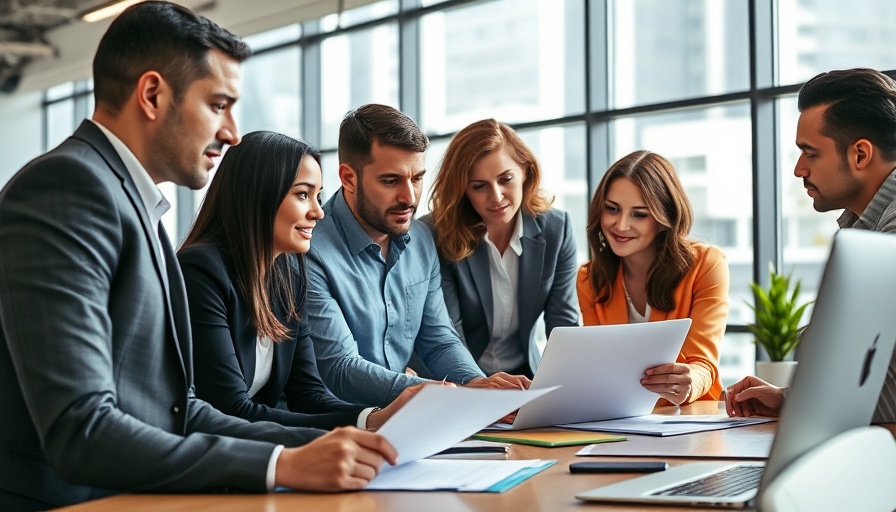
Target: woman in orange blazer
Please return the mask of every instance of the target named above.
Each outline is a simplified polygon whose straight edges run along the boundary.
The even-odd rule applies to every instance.
[[[661,156],[647,151],[636,151],[613,164],[603,177],[592,200],[586,231],[593,259],[579,269],[576,287],[584,325],[616,324],[690,318],[692,323],[677,362],[658,366],[647,370],[641,380],[642,386],[675,405],[701,400],[719,400],[722,389],[718,369],[719,347],[726,326],[728,310],[729,272],[724,254],[716,247],[688,239],[692,221],[692,209],[671,163]]]

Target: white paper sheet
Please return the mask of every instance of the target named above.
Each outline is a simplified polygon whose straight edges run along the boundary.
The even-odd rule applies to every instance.
[[[398,451],[398,464],[412,462],[439,452],[466,438],[528,402],[553,390],[557,387],[534,390],[485,389],[431,385],[425,387],[396,413],[378,430]]]
[[[425,459],[395,467],[385,466],[379,475],[371,481],[365,490],[400,490],[429,491],[444,490],[473,492],[486,490],[521,470],[542,465],[544,460],[518,460],[502,461],[480,460],[441,460]]]
[[[579,430],[659,436],[669,436],[724,429],[757,424],[773,421],[765,418],[754,418],[732,417],[718,414],[710,415],[681,415],[677,416],[653,414],[614,420],[557,425],[561,427]]]

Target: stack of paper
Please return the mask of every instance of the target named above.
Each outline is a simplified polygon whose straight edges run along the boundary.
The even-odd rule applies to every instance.
[[[518,460],[502,461],[480,460],[441,460],[425,459],[394,467],[386,466],[377,477],[372,480],[366,489],[370,490],[411,491],[446,491],[473,492],[502,492],[512,487],[554,464],[556,460]]]
[[[464,439],[531,400],[556,389],[556,387],[537,390],[511,390],[432,386],[426,386],[378,430],[398,451],[398,467],[384,466],[379,475],[370,482],[367,489],[378,490],[411,490],[420,491],[447,490],[469,492],[501,492],[552,465],[557,461],[531,460],[522,461],[492,460],[418,460],[437,453]]]

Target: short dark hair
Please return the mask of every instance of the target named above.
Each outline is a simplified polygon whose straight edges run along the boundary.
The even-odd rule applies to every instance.
[[[274,310],[285,311],[288,318],[297,318],[305,300],[304,277],[304,260],[302,255],[282,254],[274,260],[274,238],[273,227],[278,209],[294,184],[302,158],[307,154],[320,164],[321,156],[319,150],[305,142],[275,132],[259,131],[247,134],[239,145],[230,147],[224,155],[192,227],[183,244],[183,248],[207,244],[217,245],[234,268],[236,287],[250,311],[254,326],[260,335],[265,335],[276,341],[281,341],[291,335],[276,317]],[[301,277],[297,280],[294,276],[297,269]]]
[[[856,141],[864,138],[880,149],[883,156],[888,160],[896,160],[896,82],[890,77],[878,71],[867,68],[855,68],[821,73],[810,80],[800,89],[798,107],[800,112],[815,106],[827,106],[822,119],[821,133],[835,141],[839,152],[845,156],[847,148]]]
[[[412,119],[393,107],[377,104],[367,104],[347,113],[340,125],[338,144],[339,163],[346,163],[359,173],[373,161],[371,150],[374,141],[414,152],[425,152],[429,145],[429,140]]]
[[[190,83],[209,74],[207,55],[209,50],[218,49],[240,63],[252,55],[249,46],[238,37],[211,21],[180,5],[159,1],[149,1],[136,4],[126,10],[113,21],[99,43],[93,62],[94,94],[96,102],[118,112],[133,92],[140,76],[151,70],[157,71],[171,84],[176,102],[180,99]]]

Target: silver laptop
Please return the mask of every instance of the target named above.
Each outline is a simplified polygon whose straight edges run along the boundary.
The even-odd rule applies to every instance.
[[[514,430],[563,424],[637,416],[651,413],[659,396],[645,389],[639,382],[645,370],[658,365],[675,362],[691,324],[690,318],[643,323],[576,327],[557,327],[553,329],[529,389],[538,389],[556,386],[560,388],[523,406],[510,428]]]
[[[828,259],[810,323],[799,348],[799,364],[781,415],[776,436],[767,463],[695,463],[678,466],[664,472],[628,480],[578,494],[577,499],[592,501],[709,505],[733,507],[752,506],[757,498],[783,470],[802,455],[836,435],[870,423],[896,343],[896,316],[892,313],[896,300],[896,279],[892,268],[896,257],[896,235],[846,229],[837,233]]]

